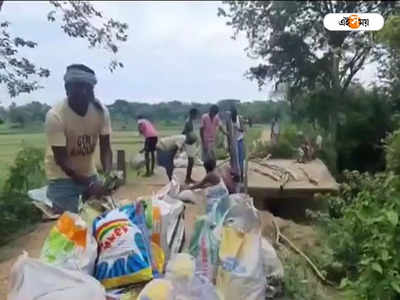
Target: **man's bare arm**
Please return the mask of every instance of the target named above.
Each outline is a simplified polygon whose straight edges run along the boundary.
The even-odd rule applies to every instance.
[[[110,139],[110,135],[100,135],[99,143],[100,145],[100,157],[103,169],[106,174],[112,170],[112,158],[113,160]]]
[[[226,136],[228,136],[227,130],[226,132],[222,124],[219,125],[219,130]]]
[[[188,188],[191,190],[202,189],[207,187],[211,185],[210,181],[209,183],[208,173],[203,179],[202,181]]]
[[[54,156],[55,161],[68,176],[72,178],[75,182],[88,186],[90,182],[90,178],[88,177],[77,174],[72,167],[72,165],[67,152],[66,147],[56,146],[52,146],[52,149]]]

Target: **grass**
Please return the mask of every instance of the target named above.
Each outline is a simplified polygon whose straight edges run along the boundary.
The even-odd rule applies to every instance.
[[[7,176],[9,167],[13,164],[16,155],[24,143],[33,146],[46,148],[46,138],[40,126],[36,125],[27,129],[11,128],[5,124],[0,125],[0,187]],[[117,130],[121,128],[117,126],[112,135],[112,147],[114,154],[114,161],[116,161],[116,154],[118,150],[124,150],[126,155],[126,160],[128,161],[134,157],[143,146],[143,137],[139,136],[138,131],[128,130]],[[181,128],[176,126],[167,127],[160,124],[157,127],[161,137],[180,133]],[[246,133],[246,142],[252,141],[260,137],[261,130],[261,126],[254,126]],[[99,165],[98,153],[97,149],[96,157]],[[29,132],[36,129],[36,133]]]
[[[31,145],[32,146],[46,148],[46,138],[44,132],[28,133],[21,129],[9,128],[4,125],[0,125],[0,187],[7,176],[9,167],[13,164],[16,155],[21,148],[23,144]],[[126,159],[129,161],[143,146],[143,137],[139,136],[136,131],[115,131],[112,135],[112,148],[115,155],[114,159],[116,162],[116,154],[117,150],[124,150],[126,154]],[[160,136],[165,136],[179,133],[179,129],[173,127],[171,128],[161,128],[160,132]],[[98,149],[95,157],[98,159]]]

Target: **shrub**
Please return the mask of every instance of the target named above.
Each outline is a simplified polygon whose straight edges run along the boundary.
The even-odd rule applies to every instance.
[[[14,163],[11,167],[9,171],[9,176],[6,181],[3,193],[7,194],[10,193],[17,193],[26,194],[29,189],[40,187],[44,183],[45,179],[44,164],[44,151],[41,149],[24,145],[22,149],[18,153],[15,159]]]
[[[335,261],[339,263],[344,271],[345,277],[342,281],[341,286],[352,290],[358,299],[397,299],[400,294],[400,258],[398,254],[398,246],[400,242],[400,226],[399,222],[400,202],[400,177],[390,172],[373,175],[350,172],[345,176],[345,182],[336,198],[328,197],[328,201],[338,207],[331,207],[335,218],[322,218],[323,226],[327,233],[329,246],[333,249]]]
[[[31,225],[40,220],[40,213],[35,209],[27,195],[27,191],[33,188],[37,188],[41,186],[45,183],[44,164],[44,154],[42,150],[37,148],[24,146],[18,153],[14,163],[9,172],[9,176],[6,180],[2,194],[0,196],[0,244],[6,241],[16,232]]]
[[[396,173],[396,174],[400,174],[400,130],[396,130],[396,131],[388,135],[388,136],[385,140],[385,153],[386,165],[387,169],[392,171]]]

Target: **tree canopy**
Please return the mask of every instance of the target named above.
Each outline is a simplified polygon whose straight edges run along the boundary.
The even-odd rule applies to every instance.
[[[115,55],[119,49],[119,43],[127,41],[127,37],[128,24],[119,21],[112,18],[106,18],[101,11],[97,10],[90,1],[48,1],[53,9],[48,12],[47,17],[49,23],[60,22],[62,31],[70,37],[87,40],[90,48],[96,47],[100,47]],[[0,24],[0,84],[6,86],[11,97],[14,97],[22,93],[29,93],[41,87],[37,80],[40,77],[48,77],[51,72],[47,68],[36,66],[35,63],[20,55],[19,51],[20,47],[36,48],[37,42],[17,36],[12,35],[9,30],[12,24],[3,18]],[[114,70],[118,67],[124,67],[114,56],[109,65],[110,72]],[[6,16],[6,8],[1,0],[0,9],[2,14]]]
[[[369,32],[365,31],[350,32],[346,31],[329,31],[323,27],[323,19],[326,14],[338,12],[350,12],[369,13],[376,12],[386,17],[395,9],[395,1],[222,1],[227,5],[227,9],[219,8],[219,15],[228,18],[227,24],[233,28],[235,37],[241,32],[245,33],[249,43],[246,49],[249,56],[263,61],[257,66],[250,67],[247,74],[249,78],[257,80],[260,87],[268,80],[273,80],[277,85],[283,83],[289,84],[291,88],[301,90],[306,89],[311,90],[319,86],[343,95],[353,80],[355,75],[362,69],[364,65],[375,58],[376,43],[374,43]]]

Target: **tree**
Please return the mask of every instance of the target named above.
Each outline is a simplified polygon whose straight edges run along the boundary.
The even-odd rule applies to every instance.
[[[385,43],[390,47],[398,50],[400,50],[400,15],[393,15],[387,20],[383,28],[377,33],[378,41]]]
[[[287,84],[292,92],[309,91],[319,87],[335,95],[336,100],[332,103],[331,116],[335,116],[343,96],[354,79],[355,75],[362,69],[365,64],[376,58],[379,52],[377,47],[368,31],[329,31],[324,28],[322,20],[326,14],[338,12],[354,12],[366,13],[376,12],[381,14],[385,18],[395,10],[395,1],[222,1],[228,5],[228,10],[219,7],[218,15],[229,18],[227,24],[235,30],[234,38],[241,32],[245,33],[249,43],[246,49],[249,56],[264,61],[257,66],[251,67],[247,73],[248,77],[257,80],[260,89],[267,80],[273,80],[276,86],[283,83]]]
[[[400,111],[400,15],[392,15],[387,21],[381,31],[376,34],[376,41],[383,43],[386,47],[386,54],[381,57],[378,67],[378,75],[380,79],[381,86],[386,94],[391,100],[393,104],[393,108],[397,111]]]
[[[97,47],[101,47],[113,54],[118,52],[118,43],[127,41],[127,34],[128,24],[120,22],[111,18],[106,19],[102,12],[96,10],[90,1],[48,1],[53,8],[48,14],[47,18],[49,22],[55,22],[60,19],[61,25],[61,29],[70,37],[84,39],[88,41],[90,48]],[[26,58],[19,55],[19,48],[23,47],[34,48],[38,45],[36,42],[20,37],[12,35],[9,30],[11,23],[3,20],[0,24],[0,84],[5,85],[11,97],[15,97],[21,93],[29,93],[41,87],[36,80],[39,77],[49,77],[50,71],[43,67],[37,67],[33,62]],[[122,63],[115,59],[112,59],[109,65],[110,72],[114,70],[118,67],[123,67]],[[1,10],[3,1],[0,1],[0,8]],[[2,11],[4,14],[4,6]]]

